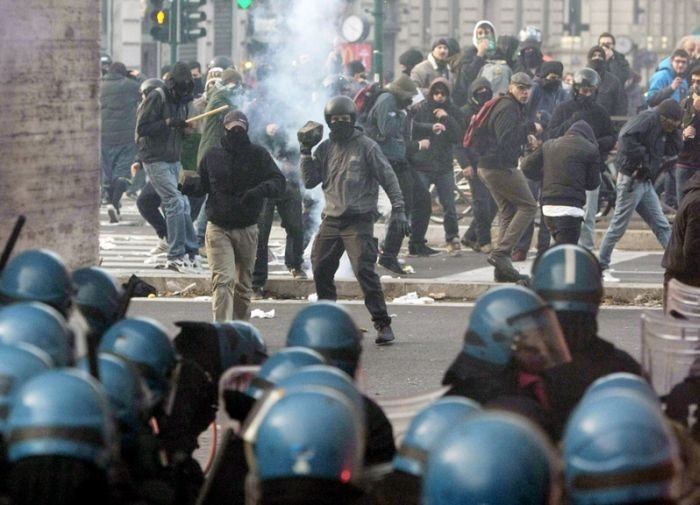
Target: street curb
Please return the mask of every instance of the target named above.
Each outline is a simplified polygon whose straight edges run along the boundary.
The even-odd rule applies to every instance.
[[[480,282],[438,281],[430,279],[411,279],[393,278],[381,280],[386,297],[390,300],[414,292],[421,296],[429,296],[439,301],[473,301],[490,289],[503,284],[492,282]],[[139,277],[154,286],[161,296],[172,296],[178,294],[183,296],[206,295],[211,294],[211,281],[209,277],[201,276],[186,276],[175,274],[171,275],[155,276],[145,274]],[[661,285],[637,283],[622,283],[605,285],[605,303],[612,305],[633,305],[661,303],[663,290]],[[306,299],[316,291],[312,280],[301,280],[271,276],[265,287],[267,297],[281,299]],[[358,283],[353,280],[336,280],[337,295],[339,299],[362,299],[363,295]],[[118,277],[118,282],[123,283],[128,280],[128,275]]]

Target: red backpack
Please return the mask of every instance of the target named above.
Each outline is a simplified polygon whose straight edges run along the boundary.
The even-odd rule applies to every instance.
[[[463,141],[463,147],[475,149],[479,153],[483,153],[490,144],[490,139],[488,133],[488,122],[491,111],[503,96],[498,96],[489,100],[482,106],[480,110],[471,117],[470,122],[465,134]]]

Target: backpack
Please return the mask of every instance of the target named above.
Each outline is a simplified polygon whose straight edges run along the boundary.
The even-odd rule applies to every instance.
[[[367,85],[358,91],[353,98],[357,112],[356,119],[356,123],[363,128],[366,135],[378,142],[386,140],[380,138],[379,130],[371,124],[370,117],[370,113],[374,107],[379,96],[388,91],[382,87],[380,83],[376,82]]]
[[[488,80],[491,85],[494,96],[507,93],[512,71],[505,60],[488,60],[480,70],[477,77],[482,77]]]
[[[498,96],[489,100],[482,106],[480,110],[471,117],[470,122],[465,134],[463,141],[463,147],[475,149],[477,153],[482,154],[490,144],[490,138],[488,130],[488,122],[491,111],[503,96]]]

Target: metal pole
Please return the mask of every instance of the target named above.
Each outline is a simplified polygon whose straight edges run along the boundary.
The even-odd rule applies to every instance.
[[[373,62],[373,72],[375,81],[381,83],[383,82],[383,36],[384,38],[383,21],[384,16],[383,9],[383,4],[384,0],[375,0],[374,7],[374,39]]]
[[[173,0],[171,8],[171,18],[170,27],[171,33],[170,42],[170,64],[173,65],[177,62],[177,47],[180,35],[180,19],[179,12],[180,0]]]

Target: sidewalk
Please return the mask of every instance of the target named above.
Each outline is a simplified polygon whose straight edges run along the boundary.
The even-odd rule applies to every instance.
[[[183,291],[187,294],[209,294],[210,280],[206,262],[202,274],[193,275],[158,269],[147,251],[156,245],[157,237],[138,215],[133,201],[125,199],[121,223],[110,224],[105,208],[101,208],[100,252],[103,266],[115,275],[123,283],[134,273],[156,287],[161,294],[171,294]],[[415,274],[398,276],[377,265],[377,272],[381,277],[387,297],[391,299],[413,292],[441,300],[473,300],[497,284],[493,280],[493,267],[487,264],[485,255],[467,249],[451,255],[445,251],[430,258],[402,256],[406,263],[414,268]],[[606,301],[615,304],[634,304],[657,303],[661,301],[663,272],[660,263],[663,252],[650,231],[641,229],[629,229],[612,258],[612,268],[620,283],[605,283]],[[269,266],[270,274],[266,289],[270,296],[278,298],[305,298],[315,292],[313,280],[294,280],[283,264],[284,230],[276,225],[272,230],[270,241],[271,261]],[[342,263],[336,278],[339,298],[362,298],[362,293],[347,263]],[[431,224],[427,237],[430,245],[438,249],[445,247],[442,226]],[[513,264],[522,273],[530,273],[534,253],[530,253],[527,261]],[[383,225],[377,225],[376,232],[380,237],[383,233]],[[598,228],[598,244],[604,233],[604,228]],[[468,223],[460,223],[460,231],[464,231]]]

